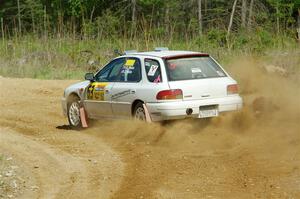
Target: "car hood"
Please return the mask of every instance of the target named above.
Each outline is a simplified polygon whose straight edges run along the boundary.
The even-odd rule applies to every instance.
[[[83,92],[79,92],[81,88],[82,90],[82,88],[85,89],[90,83],[90,81],[81,81],[83,82],[79,82],[71,85],[65,89],[65,96],[67,96],[71,93],[75,93],[77,94],[81,97],[82,97],[81,94],[82,96]]]
[[[66,89],[71,89],[72,90],[82,88],[86,88],[90,83],[90,81],[81,81],[83,82],[79,82],[71,85]]]

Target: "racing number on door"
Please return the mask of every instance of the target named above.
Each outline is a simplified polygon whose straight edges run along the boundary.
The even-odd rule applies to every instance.
[[[92,82],[88,88],[87,95],[87,99],[91,100],[104,101],[105,101],[104,97],[105,87],[109,84],[107,83],[93,82],[93,84]]]

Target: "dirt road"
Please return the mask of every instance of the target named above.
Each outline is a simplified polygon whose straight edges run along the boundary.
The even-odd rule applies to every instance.
[[[68,121],[61,115],[60,98],[65,87],[75,81],[60,81],[0,78],[1,95],[0,100],[0,156],[13,158],[16,182],[21,185],[15,192],[2,188],[3,182],[12,175],[0,175],[0,198],[150,198],[290,198],[300,198],[300,97],[299,82],[276,74],[266,75],[256,67],[243,67],[233,66],[230,71],[240,82],[241,92],[246,105],[242,112],[224,115],[209,121],[182,121],[166,125],[137,123],[130,121],[99,121],[90,128],[82,131],[68,130],[64,128]],[[0,164],[4,164],[5,158],[0,159]]]

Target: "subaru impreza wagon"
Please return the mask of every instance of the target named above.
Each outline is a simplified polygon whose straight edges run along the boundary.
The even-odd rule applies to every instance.
[[[158,121],[191,118],[198,118],[217,117],[220,113],[228,111],[235,111],[242,108],[242,99],[239,95],[237,82],[225,71],[217,61],[212,58],[209,54],[189,51],[173,51],[166,49],[158,49],[148,52],[138,52],[132,51],[116,58],[111,61],[96,73],[87,73],[85,76],[85,81],[74,84],[65,89],[62,101],[63,112],[68,118],[69,122],[72,127],[80,127],[82,124],[82,114],[80,114],[80,109],[84,109],[85,117],[93,119],[108,118],[132,118],[140,120],[146,120],[147,118],[154,122]]]

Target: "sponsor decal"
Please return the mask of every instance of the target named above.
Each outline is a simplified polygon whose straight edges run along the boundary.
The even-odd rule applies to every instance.
[[[161,76],[159,74],[158,77],[152,82],[157,83],[161,82]]]
[[[134,67],[133,67],[136,61],[137,60],[131,59],[126,60],[126,63],[124,65],[124,67],[126,67],[130,69],[134,69]]]
[[[109,83],[93,82],[93,84],[92,82],[88,88],[87,93],[87,99],[91,100],[104,101],[105,99],[104,92],[105,88],[108,84]]]
[[[114,94],[113,94],[111,98],[112,98],[112,100],[118,99],[118,98],[126,96],[130,94],[130,89],[124,91]]]
[[[149,68],[148,76],[154,76],[155,74],[155,73],[159,67],[158,65],[151,65],[150,70]]]
[[[202,70],[199,68],[191,68],[191,72],[194,73],[202,73]]]

